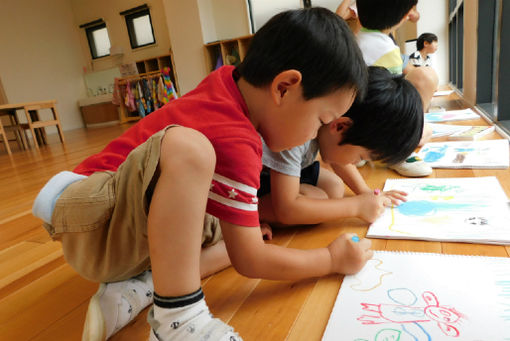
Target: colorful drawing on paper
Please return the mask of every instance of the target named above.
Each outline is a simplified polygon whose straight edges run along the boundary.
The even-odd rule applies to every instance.
[[[421,330],[425,331],[421,324],[427,322],[435,322],[440,330],[447,336],[457,337],[461,334],[456,326],[463,315],[454,308],[440,305],[438,299],[434,293],[427,291],[422,294],[424,304],[414,305],[418,300],[415,294],[410,290],[406,288],[396,288],[387,290],[388,297],[394,302],[392,303],[373,304],[367,303],[361,303],[363,314],[356,319],[363,324],[384,324],[391,323],[400,324],[404,330],[408,324],[419,325]],[[411,298],[411,302],[407,301]]]
[[[480,118],[480,116],[470,109],[464,109],[460,110],[456,110],[440,112],[425,113],[425,121],[428,122],[433,123],[451,121],[472,120]]]
[[[372,269],[373,276],[369,279],[364,281],[358,278],[354,274],[354,277],[358,282],[352,285],[351,284],[351,288],[356,291],[368,291],[373,290],[381,285],[384,276],[391,275],[391,272],[388,271],[381,268],[382,261],[378,259],[372,258],[366,263],[365,267]]]
[[[345,277],[339,292],[322,340],[382,341],[479,340],[504,341],[510,337],[509,300],[504,296],[510,296],[506,290],[510,287],[510,258],[444,255],[436,254],[376,251],[374,257],[387,272],[383,278],[373,265],[366,266],[357,275]],[[353,290],[353,284],[360,282],[375,282],[382,278],[381,284],[368,291]]]
[[[510,244],[510,210],[507,204],[508,198],[495,177],[476,178],[418,179],[393,179],[387,180],[384,190],[400,190],[408,193],[407,201],[397,206],[389,207],[369,228],[367,236],[373,238],[393,238],[450,241],[457,241],[502,244]]]
[[[451,124],[429,123],[429,125],[432,129],[432,138],[435,138],[447,136],[457,133],[464,132],[470,129],[473,126],[455,125]]]
[[[465,141],[443,142],[433,142],[425,144],[418,154],[419,156],[433,168],[508,168],[509,162],[509,144],[507,140],[485,140],[481,141]]]

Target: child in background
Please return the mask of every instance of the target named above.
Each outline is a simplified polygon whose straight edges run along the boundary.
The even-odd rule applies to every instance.
[[[79,274],[90,280],[104,283],[90,301],[83,336],[83,340],[104,340],[128,323],[154,298],[154,303],[149,314],[150,340],[241,340],[232,328],[210,315],[201,287],[201,274],[217,271],[230,263],[244,276],[278,280],[296,280],[336,273],[352,274],[360,270],[372,255],[369,240],[352,241],[352,234],[343,234],[323,248],[308,250],[292,249],[264,243],[259,223],[256,192],[259,187],[262,151],[261,135],[271,150],[279,151],[302,144],[315,136],[322,124],[328,124],[346,112],[356,95],[363,95],[366,85],[366,66],[350,29],[337,15],[325,9],[311,8],[280,13],[267,22],[253,37],[249,51],[239,67],[225,66],[212,73],[192,91],[142,119],[105,147],[103,151],[86,159],[71,172],[60,172],[46,184],[35,200],[33,213],[45,221],[44,225],[53,239],[61,241],[65,259]],[[144,291],[150,284],[146,271],[151,268],[155,293]],[[225,243],[215,243],[219,238],[219,227]]]
[[[438,46],[438,39],[436,35],[432,33],[422,33],[418,38],[416,42],[417,50],[409,56],[409,61],[412,65],[416,67],[425,66],[432,66],[431,61],[430,54],[436,53]]]
[[[418,0],[357,0],[358,17],[362,26],[357,36],[357,40],[367,65],[380,66],[384,67],[394,74],[403,74],[403,62],[399,48],[390,37],[389,34],[403,24],[415,10]],[[434,92],[437,88],[438,79],[433,69],[427,68],[416,68],[406,75],[407,79],[416,87],[422,99],[423,108],[427,111]],[[389,167],[404,176],[417,177],[426,176],[432,174],[432,168],[414,153],[402,162]],[[430,137],[432,132],[429,126],[425,125],[423,131],[424,132],[420,145],[424,144]]]
[[[404,159],[416,148],[422,135],[423,119],[423,111],[420,97],[416,89],[402,76],[395,76],[383,67],[369,67],[368,93],[364,100],[357,100],[343,116],[320,128],[317,138],[301,146],[277,153],[270,151],[265,145],[262,159],[264,167],[261,177],[261,187],[259,191],[259,212],[261,221],[270,224],[296,225],[301,224],[313,224],[345,217],[358,217],[368,222],[373,222],[383,211],[385,205],[396,204],[405,199],[405,193],[398,191],[391,191],[380,194],[369,188],[354,165],[361,159],[368,160],[381,160],[388,163],[397,163]],[[320,167],[318,161],[314,161],[319,151],[323,161],[329,164],[337,175],[326,169]],[[344,182],[351,188],[356,195],[351,197],[344,197]]]

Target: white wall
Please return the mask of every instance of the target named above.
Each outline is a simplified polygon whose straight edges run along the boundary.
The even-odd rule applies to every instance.
[[[328,9],[332,11],[332,12],[336,12],[336,10],[342,1],[343,0],[312,0],[312,6],[317,7],[323,7]]]
[[[217,36],[215,19],[213,13],[214,15],[213,4],[213,0],[197,0],[201,25],[202,29],[203,41],[205,43],[214,42],[212,41],[218,40]],[[238,16],[241,14],[237,14]]]
[[[208,73],[206,64],[200,18],[197,0],[162,0],[167,20],[167,28],[170,35],[170,41],[174,57],[175,69],[180,87],[181,96],[196,87],[199,83]]]
[[[56,99],[62,125],[64,130],[75,129],[83,126],[83,124],[76,99],[87,96],[83,78],[82,66],[85,65],[79,41],[79,31],[74,22],[72,9],[69,0],[1,0],[0,5],[0,72],[5,92],[10,103],[35,101],[40,100]]]
[[[214,15],[216,23],[217,40],[221,40],[234,38],[249,35],[251,30],[250,26],[248,5],[246,0],[214,0]]]
[[[420,13],[420,18],[417,24],[417,35],[427,32],[433,33],[438,36],[438,42],[439,46],[438,50],[433,57],[434,66],[439,76],[439,84],[443,85],[448,83],[448,3],[446,0],[423,0],[418,2],[417,8]]]
[[[72,6],[75,27],[102,18],[106,23],[110,41],[112,46],[122,51],[122,55],[109,56],[92,60],[90,55],[88,43],[84,29],[80,29],[79,40],[82,49],[82,53],[86,60],[87,72],[107,70],[122,64],[159,56],[167,54],[171,48],[170,43],[166,17],[163,9],[162,0],[68,0]],[[135,49],[131,49],[125,18],[118,13],[139,6],[145,3],[149,6],[156,44]],[[183,16],[183,12],[178,14]]]
[[[249,35],[251,32],[247,0],[197,0],[200,16],[203,38],[203,42],[207,43],[219,40],[224,40]]]
[[[291,9],[302,8],[301,0],[251,0],[252,16],[254,23],[255,28],[255,32],[269,20],[274,15],[285,10]]]

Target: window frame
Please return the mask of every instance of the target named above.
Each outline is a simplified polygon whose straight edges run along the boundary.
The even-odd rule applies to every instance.
[[[150,9],[146,6],[141,6],[127,11],[121,12],[121,15],[124,15],[130,43],[132,49],[136,49],[147,46],[156,44],[156,38],[154,32],[154,27],[152,23],[152,17],[151,19]],[[151,27],[151,31],[153,39],[153,42],[148,43],[140,45],[137,45],[136,36],[133,21],[137,18],[145,16],[148,15],[149,23]]]
[[[496,107],[498,82],[497,77],[498,72],[497,67],[499,60],[499,53],[497,45],[499,39],[498,26],[499,0],[478,0],[478,25],[477,32],[478,36],[477,57],[477,67],[476,72],[477,76],[476,85],[476,106],[493,119],[497,119],[497,111]]]
[[[99,56],[96,49],[96,42],[93,35],[94,32],[101,29],[106,29],[106,30],[111,47],[111,43],[106,24],[101,18],[97,20],[80,26],[80,28],[84,28],[87,39],[92,60],[94,60],[110,56],[110,52],[107,54]]]

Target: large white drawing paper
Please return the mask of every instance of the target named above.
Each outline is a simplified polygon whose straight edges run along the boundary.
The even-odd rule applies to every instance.
[[[451,134],[463,132],[469,130],[472,126],[455,125],[451,124],[431,123],[429,125],[432,129],[432,138],[436,138],[446,136],[453,135]]]
[[[425,121],[428,122],[433,123],[450,121],[473,120],[481,117],[471,109],[462,109],[460,110],[453,110],[441,112],[434,112],[425,114]]]
[[[394,189],[408,192],[407,201],[393,207],[387,207],[384,212],[368,229],[367,237],[374,238],[409,239],[440,241],[468,242],[510,245],[510,210],[507,197],[496,177],[478,177],[474,178],[388,179],[384,187],[385,191]]]
[[[438,91],[434,92],[433,96],[435,97],[442,96],[447,96],[453,93],[455,91],[453,90],[445,90],[441,91]]]
[[[432,142],[425,144],[417,155],[426,162],[433,168],[464,168],[471,169],[475,168],[486,169],[504,169],[509,167],[509,141],[505,139],[500,139],[496,140],[464,141]]]
[[[499,341],[510,341],[510,258],[504,258],[448,255],[436,254],[376,251],[373,257],[357,275],[345,276],[323,337],[323,341],[428,341],[432,340]]]

